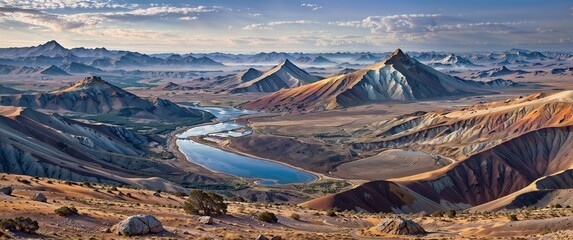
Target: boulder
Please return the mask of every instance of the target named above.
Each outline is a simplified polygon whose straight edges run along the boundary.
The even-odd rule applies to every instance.
[[[2,193],[6,195],[11,195],[13,191],[12,187],[10,186],[6,186],[4,187],[0,187],[0,193]]]
[[[207,225],[213,224],[213,220],[212,217],[208,216],[202,216],[199,218],[199,222],[203,224],[209,224]]]
[[[254,239],[256,240],[270,240],[268,238],[261,234],[262,235],[257,235],[259,236]]]
[[[396,217],[382,222],[373,228],[374,230],[382,233],[394,235],[419,235],[427,233],[420,225],[410,220],[404,219],[400,217]]]
[[[129,236],[138,235],[142,235],[150,233],[158,233],[164,231],[164,229],[160,221],[155,217],[151,215],[135,215],[130,217],[118,223],[115,227],[115,231],[118,235]]]
[[[31,200],[42,202],[47,202],[47,197],[42,193],[39,192],[35,194],[31,197]]]

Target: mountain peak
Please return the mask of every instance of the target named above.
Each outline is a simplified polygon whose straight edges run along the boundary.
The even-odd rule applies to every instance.
[[[43,47],[52,48],[52,49],[57,48],[65,48],[55,40],[50,40],[52,41],[49,41],[42,45]]]
[[[410,60],[408,56],[400,49],[397,49],[397,50],[393,52],[389,58],[384,62],[388,63],[406,62],[410,62]]]
[[[99,85],[103,84],[108,85],[110,84],[101,78],[102,77],[96,76],[88,76],[90,77],[85,77],[85,78],[78,82],[78,84],[85,85]]]

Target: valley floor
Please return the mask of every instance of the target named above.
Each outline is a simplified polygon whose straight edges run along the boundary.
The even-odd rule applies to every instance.
[[[11,196],[0,194],[1,218],[13,218],[19,216],[29,217],[39,222],[40,230],[35,234],[26,234],[15,232],[3,231],[4,237],[15,238],[39,238],[72,239],[80,238],[101,239],[118,238],[115,234],[105,230],[129,216],[139,214],[148,214],[156,216],[163,224],[166,231],[152,235],[142,236],[146,238],[222,239],[253,239],[260,234],[270,237],[280,236],[284,239],[421,239],[459,239],[471,237],[479,239],[511,239],[517,237],[532,239],[568,239],[573,233],[573,209],[566,205],[561,208],[525,209],[501,212],[460,212],[454,217],[429,215],[424,213],[401,216],[419,223],[429,233],[422,236],[405,237],[381,235],[372,228],[384,219],[399,216],[393,214],[373,214],[350,212],[337,212],[335,216],[329,216],[324,212],[288,204],[252,203],[229,202],[229,211],[227,215],[214,217],[214,224],[210,225],[201,224],[198,220],[199,216],[186,214],[181,207],[184,198],[168,193],[161,193],[159,197],[154,195],[155,191],[93,184],[88,186],[81,183],[9,174],[2,174],[0,178],[0,186],[11,186],[15,189]],[[253,214],[263,211],[276,213],[279,223],[270,224],[255,220]],[[65,217],[55,215],[54,210],[62,206],[76,206],[80,215]],[[30,200],[31,196],[39,192],[45,194],[48,199],[47,203]],[[515,214],[519,221],[510,221],[508,215]],[[301,219],[295,220],[291,218],[293,213],[299,214]]]

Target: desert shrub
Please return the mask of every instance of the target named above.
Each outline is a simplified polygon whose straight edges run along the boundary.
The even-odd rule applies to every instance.
[[[274,213],[273,213],[266,211],[264,212],[258,213],[255,217],[257,220],[269,223],[274,223],[278,222],[278,220]]]
[[[326,216],[335,217],[336,215],[336,214],[335,210],[331,209],[332,210],[328,210],[326,213]]]
[[[92,187],[91,183],[87,182],[82,182],[81,185],[87,187]]]
[[[29,185],[30,184],[32,183],[28,180],[26,179],[17,179],[18,182]]]
[[[194,190],[189,193],[189,198],[183,203],[183,208],[185,212],[191,214],[211,216],[211,215],[226,214],[227,210],[227,205],[224,201],[223,197],[218,194],[210,192],[205,192],[201,190]]]
[[[435,217],[442,217],[444,216],[444,212],[442,211],[437,211],[431,214],[433,215],[430,216]]]
[[[49,184],[53,184],[53,181],[51,180],[47,180],[48,185]]]
[[[70,186],[75,184],[71,181],[67,180],[63,183],[69,185],[70,185]]]
[[[518,221],[518,219],[516,215],[514,214],[511,214],[507,215],[508,220],[513,221]]]
[[[131,193],[127,193],[126,196],[130,198],[132,198],[132,194]]]
[[[173,195],[177,197],[183,198],[183,197],[187,196],[187,194],[180,192],[175,192]]]
[[[562,205],[558,203],[554,205],[554,208],[562,208]]]
[[[300,215],[296,213],[292,213],[290,217],[291,218],[298,221],[299,219],[300,221]]]
[[[454,218],[456,215],[457,214],[455,210],[451,209],[450,209],[446,212],[446,216],[450,218]]]
[[[74,207],[73,206],[69,207],[67,206],[63,206],[61,207],[54,210],[54,211],[57,215],[67,217],[73,215],[78,214],[78,210]]]
[[[19,217],[17,217],[13,219],[0,219],[0,228],[3,229],[13,231],[17,231],[29,233],[35,233],[39,228],[38,222],[33,220],[29,218]]]
[[[243,197],[239,196],[234,196],[230,198],[227,200],[234,202],[246,202],[246,201]]]

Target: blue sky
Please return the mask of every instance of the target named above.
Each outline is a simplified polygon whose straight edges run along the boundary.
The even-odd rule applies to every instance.
[[[149,0],[143,1],[100,0],[90,1],[55,0],[0,0],[0,47],[7,47],[36,45],[54,39],[66,47],[103,47],[152,53],[163,52],[222,52],[301,51],[308,52],[369,51],[382,52],[402,48],[409,51],[478,51],[501,50],[513,48],[523,48],[539,50],[573,50],[573,1],[558,0],[530,1],[499,0],[495,1],[437,0],[433,1],[421,0],[379,1],[369,0],[337,1],[333,0],[315,1],[232,0],[166,1]]]

